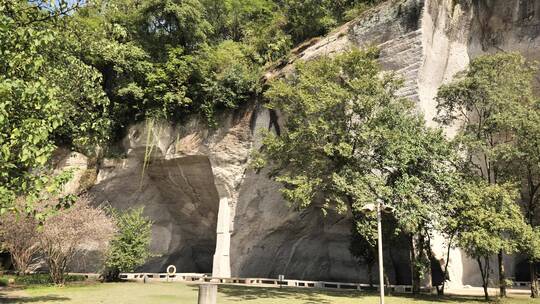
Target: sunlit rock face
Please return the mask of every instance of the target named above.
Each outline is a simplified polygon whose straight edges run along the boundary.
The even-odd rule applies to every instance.
[[[351,221],[347,214],[338,214],[332,210],[324,217],[317,204],[303,211],[291,210],[279,193],[279,185],[269,180],[264,172],[257,173],[249,168],[250,150],[261,148],[259,129],[283,132],[283,119],[278,112],[270,112],[257,100],[238,109],[224,112],[217,118],[218,128],[208,128],[206,123],[196,118],[189,119],[177,125],[140,123],[131,127],[120,147],[120,155],[97,164],[97,177],[90,191],[95,197],[96,204],[106,201],[116,208],[145,207],[145,213],[154,221],[152,251],[159,255],[141,269],[148,271],[164,271],[167,264],[175,264],[179,272],[212,272],[218,276],[275,277],[280,274],[298,279],[367,282],[366,269],[359,266],[348,250]],[[297,48],[287,63],[266,73],[266,79],[271,80],[291,72],[296,61],[334,55],[354,47],[378,46],[381,50],[380,63],[384,69],[394,71],[405,80],[399,95],[415,100],[428,125],[434,126],[433,118],[436,114],[434,97],[439,86],[452,80],[455,74],[465,69],[471,59],[482,54],[500,51],[519,51],[529,59],[540,59],[540,0],[393,0],[381,4],[322,38],[313,40]],[[479,285],[480,279],[476,265],[459,250],[452,250],[450,261],[450,285],[460,286],[464,284]],[[398,246],[389,246],[385,258],[391,282],[402,284],[410,282],[407,247],[405,243]],[[433,253],[444,263],[445,243],[440,237],[433,241]],[[507,269],[509,276],[518,275],[513,266],[520,261],[508,258]],[[450,136],[456,132],[454,127],[447,130]]]
[[[121,151],[115,158],[105,158],[98,166],[98,172],[94,187],[89,190],[96,204],[107,204],[122,210],[131,208],[144,207],[144,212],[153,222],[151,251],[156,255],[147,264],[140,268],[141,271],[164,272],[168,265],[175,265],[178,272],[188,272],[211,273],[213,269],[213,260],[216,247],[216,236],[220,197],[229,197],[231,202],[235,196],[234,190],[241,181],[246,166],[251,144],[250,139],[251,129],[249,125],[253,109],[249,106],[243,109],[224,114],[217,119],[221,122],[220,128],[214,129],[208,128],[207,123],[194,118],[178,126],[151,122],[141,123],[133,126],[128,130],[128,134],[117,149]],[[224,212],[232,212],[234,208],[227,205]],[[228,257],[228,247],[222,255]],[[228,221],[226,231],[230,234]]]

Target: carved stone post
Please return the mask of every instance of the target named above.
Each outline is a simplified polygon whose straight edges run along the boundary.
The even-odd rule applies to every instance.
[[[227,192],[223,188],[217,185],[218,192],[220,197],[216,234],[216,248],[213,260],[213,266],[212,277],[231,277],[230,258],[230,242],[231,238],[230,227],[230,218],[231,212]]]

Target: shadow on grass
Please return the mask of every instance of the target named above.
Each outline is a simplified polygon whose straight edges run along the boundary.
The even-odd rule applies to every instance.
[[[449,295],[441,296],[422,294],[418,295],[406,294],[395,294],[391,297],[416,300],[428,301],[432,303],[474,303],[485,302],[484,297],[474,296]],[[491,303],[490,301],[485,303]],[[372,294],[375,295],[377,294]]]
[[[1,292],[0,293],[0,303],[28,303],[45,302],[49,302],[56,303],[64,301],[69,301],[70,299],[71,298],[52,295],[36,296],[32,297],[20,296],[10,296],[5,293]]]
[[[322,295],[341,296],[345,297],[358,298],[362,294],[349,292],[345,293],[338,293],[315,290],[292,288],[274,288],[272,287],[268,288],[225,285],[220,285],[218,289],[220,293],[225,295],[230,301],[235,301],[242,302],[247,300],[266,299],[293,299],[303,301],[307,304],[331,304],[331,301],[322,297]]]
[[[359,300],[367,296],[372,296],[377,297],[379,293],[373,292],[343,291],[339,291],[312,289],[291,288],[257,287],[252,287],[228,285],[219,285],[218,289],[221,294],[226,296],[229,301],[234,301],[241,302],[249,300],[264,299],[288,299],[301,301],[305,304],[330,304],[333,302],[325,296],[337,298],[347,298]],[[413,296],[412,294],[393,294],[390,297],[413,301],[425,301],[431,303],[474,303],[483,302],[483,298],[471,296],[448,296],[420,295]],[[198,287],[193,285],[196,291]]]

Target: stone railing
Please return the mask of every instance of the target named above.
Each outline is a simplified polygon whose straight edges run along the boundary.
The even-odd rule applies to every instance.
[[[220,284],[236,284],[248,286],[271,287],[283,287],[313,288],[322,289],[343,290],[374,291],[378,290],[378,285],[369,286],[369,284],[320,281],[295,280],[287,279],[281,281],[277,279],[265,278],[227,278],[213,277],[208,274],[192,273],[177,273],[172,275],[165,273],[124,273],[119,276],[123,279],[134,281],[161,282],[181,282],[204,283],[210,282]],[[412,292],[412,285],[389,285],[391,292],[406,293]],[[432,292],[431,288],[423,288],[422,291],[427,292]]]
[[[268,287],[286,287],[309,288],[340,290],[377,291],[379,285],[372,285],[361,283],[348,283],[340,282],[318,281],[297,280],[287,279],[281,281],[277,279],[265,278],[240,278],[236,277],[228,278],[212,277],[211,274],[197,273],[177,273],[172,275],[165,273],[122,273],[119,277],[126,280],[144,282],[146,277],[146,282],[185,282],[198,284],[201,283],[234,284],[249,286]],[[412,285],[390,285],[389,287],[391,292],[404,293],[412,293]],[[530,282],[522,281],[514,281],[511,288],[515,288],[519,289],[526,288],[530,288]],[[421,292],[435,292],[435,288],[426,288],[421,288]]]
[[[341,290],[378,291],[378,285],[369,286],[369,284],[320,281],[297,280],[287,279],[280,281],[278,279],[262,278],[225,278],[213,277],[208,273],[177,273],[172,275],[165,273],[122,273],[119,278],[131,281],[142,282],[146,279],[147,282],[191,282],[197,284],[210,282],[220,284],[234,284],[250,286],[271,287],[287,287],[310,288]],[[412,293],[412,285],[390,285],[391,292],[404,293]],[[513,281],[510,288],[521,289],[528,289],[532,284],[528,281]],[[101,274],[93,273],[68,273],[71,275],[83,275],[87,278],[98,279]],[[422,288],[421,292],[434,292],[436,288]]]

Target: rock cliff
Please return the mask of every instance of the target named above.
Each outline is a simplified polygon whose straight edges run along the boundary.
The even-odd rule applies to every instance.
[[[142,268],[148,271],[164,271],[167,264],[175,264],[179,272],[213,272],[218,276],[273,277],[283,273],[287,278],[346,281],[366,281],[365,269],[360,268],[348,250],[350,218],[330,212],[325,218],[316,205],[303,211],[292,211],[279,194],[279,185],[269,180],[263,172],[258,174],[248,168],[250,151],[261,146],[257,129],[281,130],[279,113],[268,111],[257,101],[238,109],[220,114],[218,128],[211,129],[194,117],[176,126],[158,123],[133,125],[121,145],[123,155],[115,159],[106,159],[97,166],[95,184],[90,190],[98,203],[105,201],[118,208],[144,206],[146,214],[154,220],[152,249],[158,256]],[[269,80],[290,71],[295,61],[327,56],[355,47],[378,46],[381,50],[380,62],[384,69],[396,71],[406,82],[399,93],[416,101],[428,124],[434,124],[435,107],[434,98],[438,87],[466,67],[471,58],[484,53],[503,51],[519,51],[531,60],[540,59],[540,0],[396,0],[386,2],[367,12],[321,39],[315,39],[295,49],[290,60],[264,75]],[[451,282],[456,285],[478,283],[480,279],[475,267],[458,249],[451,254]],[[405,283],[409,282],[407,253],[393,252],[388,258],[396,263],[390,272],[391,280]],[[445,245],[438,241],[433,250],[441,257]],[[513,272],[514,259],[508,259],[509,274]]]

